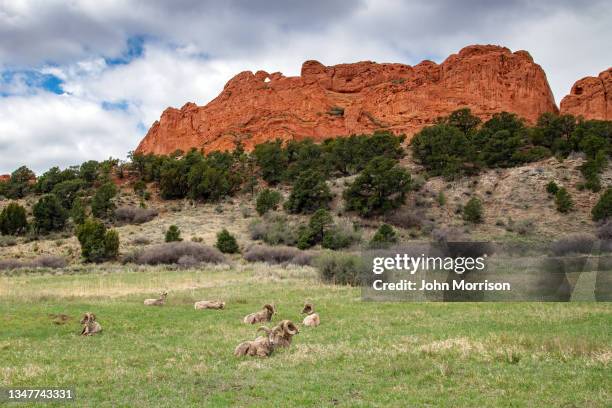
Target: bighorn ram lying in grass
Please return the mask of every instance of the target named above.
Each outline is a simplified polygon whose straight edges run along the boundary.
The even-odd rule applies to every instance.
[[[273,343],[274,347],[288,347],[291,345],[292,337],[299,333],[297,326],[289,320],[283,320],[276,326],[271,330],[271,340]]]
[[[94,313],[86,312],[80,322],[84,326],[80,335],[89,336],[93,335],[102,331],[101,325],[96,321],[96,317]]]
[[[266,332],[265,336],[258,336],[255,340],[242,342],[236,348],[234,352],[234,356],[251,356],[266,357],[272,354],[274,348],[274,344],[272,338],[272,332],[269,328],[262,326],[256,332],[262,331]]]
[[[240,356],[254,356],[265,357],[270,356],[277,347],[289,347],[293,336],[299,332],[294,323],[288,320],[284,320],[272,329],[264,326],[260,327],[257,331],[264,331],[267,335],[257,337],[255,340],[242,342],[236,348],[233,355]]]
[[[313,327],[319,326],[320,324],[320,319],[319,314],[314,312],[314,306],[311,302],[306,302],[303,309],[301,313],[307,315],[303,320],[303,325]]]
[[[275,312],[274,307],[270,304],[265,304],[262,310],[258,311],[259,312],[252,313],[244,317],[243,322],[250,324],[255,324],[263,322],[267,322],[271,321],[272,316]]]
[[[163,306],[165,302],[167,296],[167,292],[165,291],[160,293],[160,298],[156,299],[145,299],[144,301],[144,305],[149,306]]]
[[[196,310],[209,309],[224,309],[225,305],[225,302],[217,301],[209,301],[205,300],[203,301],[195,302],[194,307]]]

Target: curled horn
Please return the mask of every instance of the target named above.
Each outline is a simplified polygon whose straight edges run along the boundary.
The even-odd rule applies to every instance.
[[[308,314],[312,313],[314,308],[313,309],[313,304],[309,302],[306,302],[304,305],[303,309],[301,313],[304,314]]]
[[[90,321],[92,322],[96,320],[96,315],[94,313],[90,313]]]
[[[287,333],[291,335],[294,335],[298,333],[299,332],[297,326],[292,322],[288,320],[284,320],[282,324],[283,330]]]
[[[265,304],[264,307],[264,309],[268,309],[271,313],[275,313],[276,312],[274,306],[270,304]]]
[[[84,323],[88,322],[89,318],[89,313],[85,313],[80,321],[80,324],[86,324]]]

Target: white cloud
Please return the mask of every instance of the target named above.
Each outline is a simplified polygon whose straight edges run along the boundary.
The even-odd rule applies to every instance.
[[[0,72],[9,70],[13,73],[0,79],[0,101],[0,173],[11,171],[19,165],[26,164],[40,172],[53,165],[65,166],[89,159],[103,159],[109,156],[122,157],[136,146],[146,130],[168,105],[179,107],[190,100],[201,105],[215,97],[229,79],[242,70],[280,71],[287,75],[298,75],[303,60],[316,59],[327,65],[364,60],[416,64],[425,58],[439,62],[469,43],[488,43],[505,45],[514,50],[527,49],[546,72],[558,102],[574,82],[585,75],[594,75],[608,67],[611,9],[605,1],[593,1],[588,3],[510,0],[503,2],[472,0],[464,2],[428,0],[405,2],[390,0],[288,2],[279,0],[257,2],[181,0],[171,2],[159,0],[104,1],[76,0],[68,3],[57,0],[0,1]],[[46,92],[19,73],[24,70],[53,75],[62,80],[63,96]],[[136,37],[144,47],[129,52],[128,41]],[[123,64],[109,64],[109,58],[123,58]],[[123,109],[104,109],[107,103]]]

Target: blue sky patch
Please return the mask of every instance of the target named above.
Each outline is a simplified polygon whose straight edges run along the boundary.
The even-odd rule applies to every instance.
[[[127,111],[129,105],[128,101],[124,100],[120,101],[114,102],[107,101],[103,101],[102,103],[102,107],[103,109],[108,111],[115,110]]]
[[[118,57],[114,58],[110,58],[106,57],[105,62],[109,65],[124,65],[128,64],[133,60],[142,56],[144,51],[145,36],[135,36],[127,38],[126,50]]]
[[[35,70],[8,70],[0,73],[0,96],[5,97],[13,95],[15,93],[10,92],[11,84],[16,81],[22,81],[29,88],[40,89],[57,94],[62,94],[65,92],[62,88],[63,81],[55,75],[42,73]]]

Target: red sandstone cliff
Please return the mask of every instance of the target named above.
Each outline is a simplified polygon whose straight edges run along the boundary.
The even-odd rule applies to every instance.
[[[321,140],[329,137],[371,132],[380,128],[411,135],[437,118],[462,107],[470,107],[475,114],[484,119],[499,111],[513,112],[533,122],[541,113],[557,110],[545,73],[526,51],[512,52],[505,47],[476,45],[467,47],[449,57],[439,65],[430,61],[424,61],[415,66],[400,64],[380,64],[368,61],[327,67],[316,61],[305,61],[299,77],[286,77],[279,73],[243,71],[228,82],[219,96],[203,107],[189,102],[180,109],[169,108],[164,111],[160,120],[155,122],[137,148],[136,152],[164,154],[180,149],[186,151],[193,147],[206,151],[231,149],[237,141],[242,141],[246,148],[265,141],[280,138],[284,140],[310,138]]]
[[[587,119],[612,120],[612,67],[600,73],[598,77],[586,77],[576,82],[573,86],[569,95],[563,98],[560,104],[561,113],[582,116]]]

